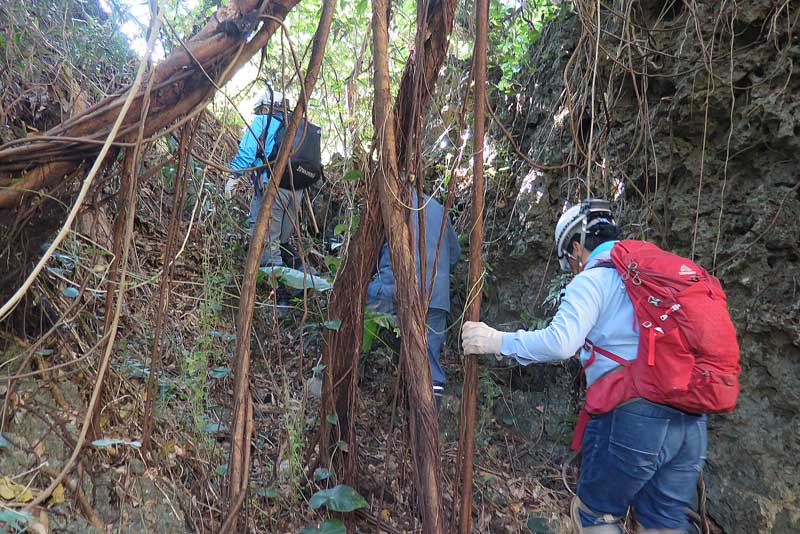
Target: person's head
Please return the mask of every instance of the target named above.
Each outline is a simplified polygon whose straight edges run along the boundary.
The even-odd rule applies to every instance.
[[[609,202],[601,199],[589,199],[566,210],[557,223],[555,233],[556,253],[562,270],[569,272],[577,273],[581,271],[591,253],[596,247],[605,242],[617,239],[618,235],[618,228],[613,218]]]
[[[276,112],[289,107],[289,102],[280,91],[273,90],[269,87],[256,102],[254,108],[254,113],[257,115],[269,114],[271,109]]]

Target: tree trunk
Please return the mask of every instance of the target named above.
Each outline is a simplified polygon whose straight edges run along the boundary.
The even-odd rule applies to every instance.
[[[392,266],[396,280],[396,305],[401,333],[401,362],[411,406],[410,428],[412,451],[415,466],[415,479],[424,533],[443,533],[443,518],[441,500],[441,469],[438,432],[431,377],[427,354],[427,336],[422,301],[420,296],[413,243],[414,239],[408,212],[404,210],[398,198],[406,205],[410,205],[411,199],[408,183],[403,183],[399,176],[394,124],[395,116],[390,104],[388,49],[388,14],[386,0],[373,0],[374,105],[373,118],[376,144],[379,156],[375,174],[379,190],[384,227],[393,229],[388,236]]]
[[[484,196],[484,124],[485,120],[488,13],[488,0],[475,0],[476,20],[476,37],[473,56],[473,68],[475,84],[474,98],[473,181],[472,228],[470,235],[470,254],[468,284],[468,305],[465,318],[469,321],[479,321],[483,279],[482,249],[484,233],[483,218]],[[477,386],[477,360],[475,355],[464,355],[464,379],[462,387],[462,399],[460,419],[460,435],[458,453],[459,464],[458,469],[461,480],[460,521],[459,534],[469,534],[472,530],[472,488]]]
[[[363,330],[363,312],[366,300],[366,288],[377,263],[381,245],[384,239],[384,228],[380,210],[380,199],[374,175],[365,176],[366,197],[358,228],[352,237],[348,251],[334,286],[328,314],[329,319],[342,319],[340,330],[327,330],[323,362],[326,366],[321,406],[319,452],[322,459],[327,460],[334,441],[334,428],[326,420],[326,415],[337,414],[342,436],[349,446],[347,470],[342,462],[333,466],[349,485],[357,485],[355,422],[358,382],[358,367],[361,354]],[[425,108],[447,53],[456,5],[456,0],[433,0],[429,3],[426,24],[418,24],[418,32],[424,32],[423,50],[413,50],[404,69],[395,106],[395,133],[397,162],[404,163],[409,145],[404,134],[412,130],[415,109],[419,114]],[[418,69],[422,73],[421,93],[415,90]]]

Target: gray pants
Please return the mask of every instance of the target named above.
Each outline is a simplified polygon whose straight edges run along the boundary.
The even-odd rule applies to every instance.
[[[281,266],[282,262],[280,250],[280,245],[289,241],[294,231],[297,218],[301,206],[303,191],[299,190],[293,191],[279,188],[272,208],[271,219],[260,263],[261,266]],[[248,220],[249,226],[249,233],[252,238],[254,226],[263,201],[265,188],[260,193],[256,191],[251,200]]]

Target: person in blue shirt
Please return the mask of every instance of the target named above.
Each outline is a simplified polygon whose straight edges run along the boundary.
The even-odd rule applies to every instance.
[[[254,111],[255,117],[245,132],[240,142],[238,152],[230,164],[231,169],[236,170],[259,166],[264,164],[263,153],[267,155],[272,152],[276,133],[285,119],[284,111],[289,108],[289,103],[279,91],[268,91],[257,101]],[[279,188],[272,208],[271,221],[267,238],[260,262],[260,266],[282,266],[281,245],[287,244],[294,232],[302,200],[302,190],[295,191]],[[250,203],[250,210],[248,218],[249,233],[252,238],[255,222],[263,200],[269,178],[268,169],[251,174],[254,187],[254,193]],[[225,187],[225,197],[231,199],[242,179],[242,173],[234,173],[228,180]],[[259,150],[260,138],[267,127],[264,143],[263,152]]]
[[[593,416],[586,427],[582,441],[583,457],[577,495],[572,504],[572,518],[578,533],[595,534],[623,534],[621,523],[629,508],[635,509],[638,534],[678,534],[686,532],[688,525],[687,515],[706,456],[706,416],[687,413],[637,397],[605,414]],[[556,227],[556,250],[561,268],[576,274],[567,287],[552,322],[545,328],[533,331],[501,332],[481,322],[465,322],[461,330],[464,354],[493,354],[511,357],[522,365],[563,360],[571,357],[579,350],[588,388],[600,378],[621,368],[618,363],[590,350],[587,340],[627,361],[637,358],[639,333],[635,326],[633,306],[620,275],[614,268],[607,268],[618,233],[608,202],[594,199],[586,201],[565,211]]]
[[[440,364],[440,357],[445,338],[447,316],[450,310],[450,273],[460,257],[460,248],[457,235],[442,205],[430,196],[424,194],[422,208],[424,216],[425,240],[425,292],[429,290],[433,281],[429,299],[426,324],[428,331],[428,355],[437,409],[440,405],[446,379],[445,374]],[[382,247],[376,275],[368,286],[367,297],[368,306],[376,312],[395,313],[395,279],[391,265],[388,243],[385,242]],[[416,192],[413,196],[413,207],[415,211],[410,215],[415,239],[412,247],[415,252],[417,265],[417,275],[421,276],[421,270],[418,240],[419,231],[418,214],[419,204]],[[443,219],[445,223],[441,246],[437,248]],[[438,252],[435,273],[434,264]]]

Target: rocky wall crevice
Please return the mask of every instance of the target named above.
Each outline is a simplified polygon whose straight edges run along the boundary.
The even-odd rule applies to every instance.
[[[800,242],[796,221],[800,220],[800,81],[795,66],[800,60],[797,7],[763,0],[740,4],[728,2],[615,3],[601,14],[603,32],[596,74],[592,194],[613,199],[627,236],[648,239],[695,259],[720,277],[728,294],[730,310],[738,331],[742,354],[742,395],[734,413],[709,417],[709,459],[706,470],[709,514],[727,532],[759,532],[780,534],[800,531],[800,475],[795,467],[800,445]],[[550,23],[532,54],[533,74],[521,72],[526,81],[523,95],[505,99],[501,114],[529,158],[544,165],[567,165],[557,170],[535,170],[520,158],[511,163],[517,193],[499,223],[506,229],[488,253],[494,279],[487,318],[510,327],[530,327],[523,318],[547,316],[541,305],[555,273],[551,230],[565,202],[586,197],[586,152],[591,124],[591,87],[594,34],[579,3]],[[577,400],[573,368],[564,366],[546,370],[560,386],[548,390],[554,398]],[[543,372],[539,369],[524,369],[523,378]],[[565,68],[572,98],[568,100],[564,84]]]

